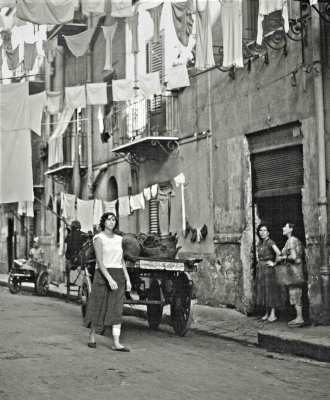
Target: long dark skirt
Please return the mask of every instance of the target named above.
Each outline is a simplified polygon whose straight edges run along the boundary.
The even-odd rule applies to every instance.
[[[270,308],[279,307],[283,304],[282,293],[281,287],[278,284],[276,279],[274,267],[266,266],[264,262],[260,261],[257,266],[257,269],[255,285],[255,304],[261,306],[269,307]]]
[[[92,322],[96,327],[100,327],[121,324],[122,320],[123,307],[125,296],[125,278],[123,269],[119,268],[109,268],[108,271],[110,275],[116,282],[118,286],[118,289],[112,291],[107,281],[103,276],[99,269],[95,270],[92,289],[88,301],[85,319],[85,322],[88,327]]]

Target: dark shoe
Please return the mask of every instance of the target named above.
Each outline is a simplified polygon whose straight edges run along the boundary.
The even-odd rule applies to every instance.
[[[89,348],[96,348],[96,342],[89,342],[88,345]]]
[[[130,349],[129,349],[125,347],[121,348],[118,348],[112,347],[112,350],[122,352],[130,352]]]

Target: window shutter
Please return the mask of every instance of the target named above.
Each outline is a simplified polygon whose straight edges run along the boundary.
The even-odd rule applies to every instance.
[[[303,155],[302,146],[300,145],[275,150],[257,153],[251,155],[252,172],[253,180],[253,194],[255,198],[285,195],[297,193],[301,193],[301,189],[303,185]]]
[[[158,201],[156,197],[150,199],[149,204],[149,230],[150,234],[158,235],[159,233],[159,217],[158,212],[159,214],[158,207]]]
[[[146,72],[149,73],[156,72],[160,71],[160,78],[161,83],[164,75],[164,32],[161,32],[160,37],[160,43],[155,43],[151,40],[147,42],[146,47]]]

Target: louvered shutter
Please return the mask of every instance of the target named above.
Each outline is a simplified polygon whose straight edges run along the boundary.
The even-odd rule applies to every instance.
[[[262,197],[276,196],[300,193],[303,185],[303,155],[302,146],[300,145],[257,153],[251,155],[251,160],[253,183],[253,194],[255,198]]]
[[[159,207],[157,198],[155,197],[150,199],[149,204],[149,230],[150,234],[158,235],[159,233],[159,222],[158,207]]]

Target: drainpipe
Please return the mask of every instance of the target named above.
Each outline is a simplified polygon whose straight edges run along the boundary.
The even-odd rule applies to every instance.
[[[86,111],[86,115],[87,119],[86,123],[87,133],[87,176],[88,196],[91,200],[93,197],[93,175],[92,152],[92,106],[87,104]],[[90,43],[88,47],[87,54],[87,76],[86,82],[91,84],[92,80],[92,47]],[[88,29],[92,28],[92,16],[90,12],[87,17],[87,27]]]
[[[214,217],[214,208],[213,203],[214,199],[213,188],[213,148],[212,133],[213,135],[212,128],[212,116],[211,111],[212,113],[211,106],[211,80],[210,75],[210,71],[207,75],[208,83],[208,105],[209,103],[208,112],[208,119],[209,131],[211,131],[207,133],[207,144],[208,156],[208,160],[209,166],[208,164],[209,186],[208,191],[209,201],[209,205],[212,217],[213,219]]]
[[[315,115],[317,139],[318,163],[318,190],[319,225],[320,243],[320,249],[321,263],[320,267],[321,283],[321,288],[323,315],[324,323],[330,322],[330,287],[329,283],[330,279],[330,271],[328,263],[328,258],[327,243],[328,239],[327,226],[327,203],[326,180],[326,150],[325,135],[324,112],[323,83],[321,49],[320,18],[318,14],[312,12],[312,27],[313,49],[313,63],[315,110]]]

